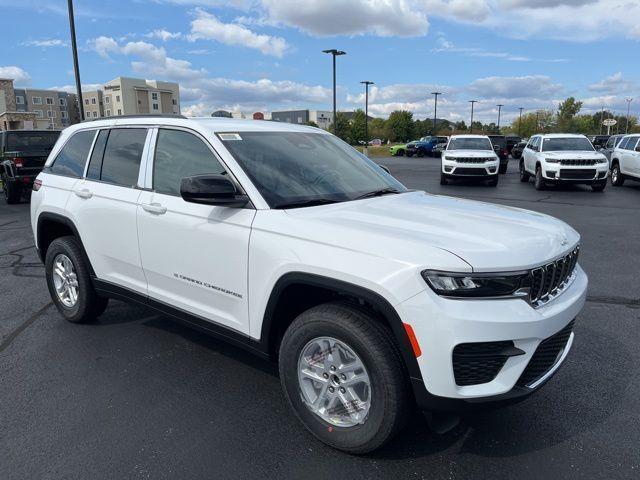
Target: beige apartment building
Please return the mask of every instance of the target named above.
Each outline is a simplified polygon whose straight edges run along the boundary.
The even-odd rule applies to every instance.
[[[83,92],[83,97],[86,119],[126,115],[147,114],[180,114],[180,106],[179,86],[177,83],[138,79],[125,77],[119,77],[103,85],[101,90]]]

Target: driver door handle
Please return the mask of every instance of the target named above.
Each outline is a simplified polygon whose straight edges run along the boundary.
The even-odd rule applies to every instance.
[[[150,204],[143,204],[141,205],[144,210],[150,213],[157,215],[161,215],[166,213],[167,209],[167,208],[158,203],[152,203]]]
[[[82,189],[80,190],[76,190],[74,191],[75,195],[79,197],[84,199],[88,199],[92,197],[94,195],[93,194],[90,190],[86,189]]]

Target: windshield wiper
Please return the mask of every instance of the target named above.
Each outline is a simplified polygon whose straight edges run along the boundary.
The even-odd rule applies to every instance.
[[[276,209],[299,208],[330,204],[339,203],[341,202],[338,200],[326,198],[316,198],[318,199],[313,199],[297,201],[293,202],[287,202],[274,205],[275,210]]]
[[[356,200],[380,196],[387,194],[398,194],[403,192],[397,189],[393,188],[384,188],[365,193],[358,196],[352,200]]]

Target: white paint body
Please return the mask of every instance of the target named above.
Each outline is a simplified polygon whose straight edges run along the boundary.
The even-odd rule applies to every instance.
[[[476,169],[481,168],[485,170],[485,174],[489,179],[498,175],[499,165],[499,158],[493,149],[481,150],[456,150],[452,149],[452,140],[459,138],[473,138],[486,139],[490,146],[491,142],[488,136],[480,135],[455,135],[450,137],[447,147],[441,157],[441,171],[447,175],[452,177],[459,176],[463,178],[465,176],[465,169],[472,168]],[[483,163],[470,163],[473,159],[483,159]]]
[[[624,149],[619,146],[623,144],[624,138],[623,139],[614,150],[611,156],[612,162],[616,159],[620,167],[620,172],[627,177],[632,177],[637,180],[640,180],[640,153],[637,149],[640,145],[640,135],[630,135],[627,137],[631,139]]]
[[[455,198],[412,192],[320,206],[285,210],[271,209],[214,133],[253,131],[296,131],[326,133],[312,128],[279,123],[222,119],[160,119],[107,120],[80,124],[64,130],[48,161],[49,165],[70,136],[79,130],[125,125],[147,126],[150,130],[137,188],[121,188],[84,179],[71,179],[47,173],[38,176],[44,185],[31,198],[32,227],[37,240],[37,218],[43,211],[65,215],[76,224],[97,277],[131,289],[258,339],[269,297],[277,280],[288,272],[308,272],[354,284],[382,295],[395,309],[403,322],[413,327],[423,353],[418,359],[423,378],[431,394],[453,398],[466,398],[496,395],[511,390],[540,341],[565,327],[584,306],[587,287],[586,274],[578,267],[572,284],[559,296],[536,310],[522,299],[480,300],[454,300],[436,296],[420,275],[426,269],[460,272],[506,272],[538,267],[569,253],[580,241],[578,233],[562,221],[539,213]],[[158,194],[150,190],[153,155],[153,134],[158,125],[186,129],[206,140],[248,195],[255,208],[238,209],[187,203],[179,197]],[[493,382],[471,387],[458,387],[453,377],[451,353],[457,343],[511,340],[527,354],[511,358]],[[91,198],[77,197],[78,190],[90,191]],[[153,204],[163,212],[153,213],[144,208]],[[210,286],[182,279],[177,274]]]

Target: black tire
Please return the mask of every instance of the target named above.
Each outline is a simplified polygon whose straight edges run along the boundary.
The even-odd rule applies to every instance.
[[[507,172],[508,167],[508,163],[503,164],[505,165],[501,164],[500,163],[499,170],[499,174],[506,174]]]
[[[624,176],[620,171],[620,167],[618,162],[617,161],[612,165],[611,172],[611,182],[613,186],[621,186],[623,185],[625,181],[625,177]]]
[[[399,156],[404,156],[405,152],[405,151],[401,149],[400,150],[399,149],[397,153],[398,155]]]
[[[541,191],[545,189],[546,185],[544,179],[542,175],[542,171],[540,166],[536,166],[535,183],[535,189]]]
[[[397,347],[393,342],[393,334],[385,325],[374,319],[372,314],[355,306],[337,303],[329,303],[313,307],[299,315],[286,331],[280,346],[279,359],[279,369],[281,381],[287,400],[297,416],[308,430],[321,441],[332,447],[349,453],[362,454],[375,450],[390,440],[404,425],[410,407],[408,378]],[[332,337],[345,344],[360,358],[366,369],[371,385],[371,399],[368,414],[362,423],[347,427],[335,426],[314,413],[305,405],[298,377],[298,362],[304,348],[313,339],[326,336]]]
[[[448,183],[448,179],[445,174],[441,172],[440,181],[440,185],[447,185]]]
[[[421,157],[420,158],[424,157],[425,153],[423,152],[425,151],[419,150],[417,152],[417,157]]]
[[[606,181],[601,181],[603,182],[595,182],[591,184],[591,187],[594,192],[603,192],[606,186]]]
[[[413,155],[413,153],[411,153],[407,152],[406,155],[407,157],[411,158]]]
[[[497,187],[497,186],[499,182],[499,176],[495,174],[495,178],[493,178],[487,182],[488,185],[492,187]]]
[[[75,237],[67,236],[55,239],[48,247],[45,262],[45,272],[47,284],[51,297],[58,310],[65,319],[73,323],[85,323],[95,320],[107,307],[108,299],[99,297],[96,292],[89,274],[89,266],[85,260],[83,252]],[[64,304],[57,294],[53,277],[54,261],[60,254],[65,255],[73,265],[78,286],[77,300],[73,306],[68,306]]]
[[[530,176],[528,172],[526,172],[524,165],[524,161],[520,161],[519,165],[520,179],[521,182],[525,183],[529,181]]]
[[[7,181],[7,179],[5,175],[2,176],[3,191],[5,198],[7,204],[16,204],[20,202],[22,192],[20,186],[14,182]]]

